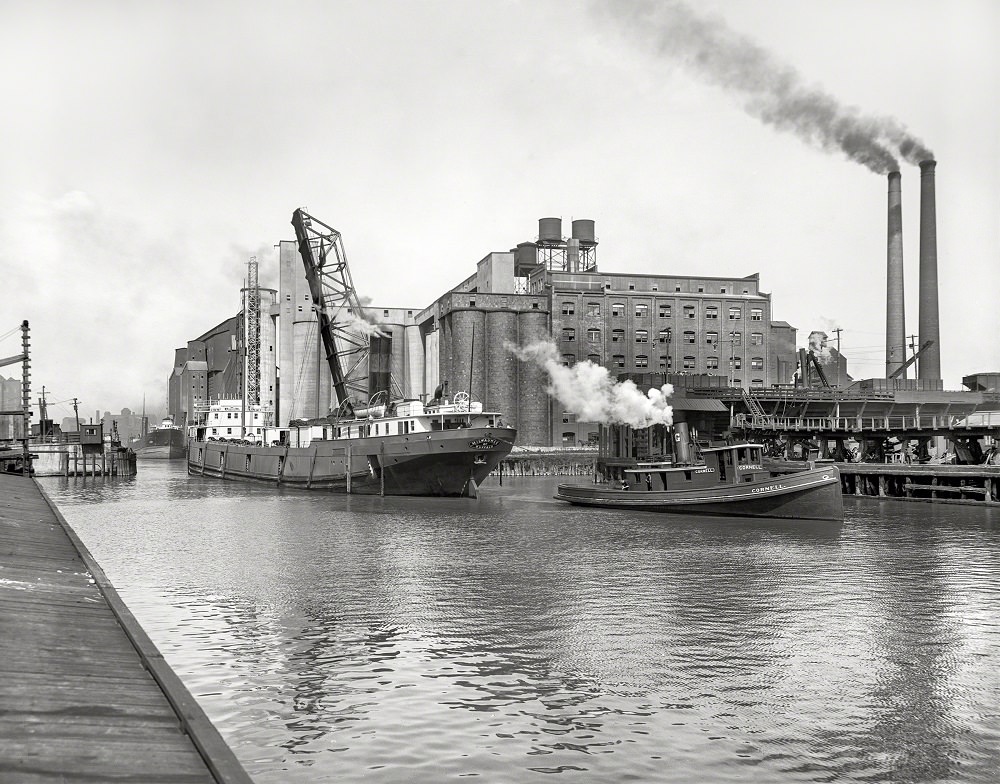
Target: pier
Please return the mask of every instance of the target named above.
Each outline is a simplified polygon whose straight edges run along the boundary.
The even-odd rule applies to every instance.
[[[217,784],[253,784],[227,744],[136,621],[90,553],[32,478],[0,473],[0,657],[0,782],[213,782]]]

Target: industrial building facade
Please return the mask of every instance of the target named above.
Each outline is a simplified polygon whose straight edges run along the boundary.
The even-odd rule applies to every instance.
[[[572,237],[564,238],[559,218],[542,218],[537,239],[482,258],[471,275],[423,309],[364,306],[362,315],[392,337],[390,364],[394,390],[405,398],[429,400],[440,385],[450,397],[463,390],[518,428],[518,443],[527,446],[581,445],[596,438],[597,424],[579,422],[547,394],[548,376],[540,365],[518,359],[510,348],[553,340],[565,365],[589,361],[607,368],[612,376],[652,373],[725,377],[730,385],[751,389],[792,382],[796,367],[796,330],[773,317],[770,295],[760,291],[758,275],[730,278],[599,272],[593,221],[573,221]],[[282,240],[279,244],[279,290],[261,300],[268,303],[268,338],[262,340],[261,377],[273,380],[276,423],[283,426],[292,420],[327,415],[335,398],[297,243]],[[228,365],[221,354],[236,348],[220,343],[225,322],[178,351],[170,399],[173,414],[218,396]]]

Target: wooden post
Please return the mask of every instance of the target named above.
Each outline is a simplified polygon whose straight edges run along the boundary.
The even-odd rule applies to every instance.
[[[277,478],[277,485],[280,486],[282,482],[284,470],[287,463],[288,455],[290,447],[290,444],[286,444],[285,451],[281,461]]]
[[[316,461],[317,459],[318,447],[314,447],[313,454],[311,460],[309,473],[306,486],[307,489],[311,489],[311,487]]]
[[[220,469],[221,473],[220,478],[225,479],[227,467],[228,459],[229,444],[227,444],[223,452],[221,464]]]
[[[380,482],[380,496],[384,496],[385,459],[384,441],[380,441],[380,470],[379,474]],[[471,409],[471,397],[470,399],[470,411]],[[470,377],[470,388],[471,386],[471,375]]]
[[[352,449],[352,442],[348,439],[345,460],[345,470],[346,492],[349,496],[352,492],[352,479],[351,475]]]

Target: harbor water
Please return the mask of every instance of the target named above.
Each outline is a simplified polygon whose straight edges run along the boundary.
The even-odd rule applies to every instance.
[[[436,782],[469,778],[486,782],[792,782],[796,781],[993,782],[1000,778],[1000,510],[848,498],[844,524],[668,516],[571,507],[550,499],[558,481],[587,482],[586,477],[489,480],[479,500],[341,496],[188,476],[182,461],[145,462],[137,478],[48,478],[40,480],[171,665],[198,699],[256,782]]]

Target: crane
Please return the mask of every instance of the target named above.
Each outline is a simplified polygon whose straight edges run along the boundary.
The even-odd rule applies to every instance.
[[[915,352],[912,357],[911,357],[887,377],[889,380],[894,379],[901,375],[905,369],[915,362],[920,355],[934,344],[934,340],[928,340],[923,343],[918,351]]]
[[[348,416],[354,416],[353,399],[364,399],[367,389],[364,363],[369,353],[369,337],[359,330],[359,323],[363,324],[361,303],[354,286],[340,232],[298,208],[294,211],[291,222],[295,230],[299,253],[302,258],[323,345],[340,409]],[[347,368],[341,365],[341,358],[346,360]]]

